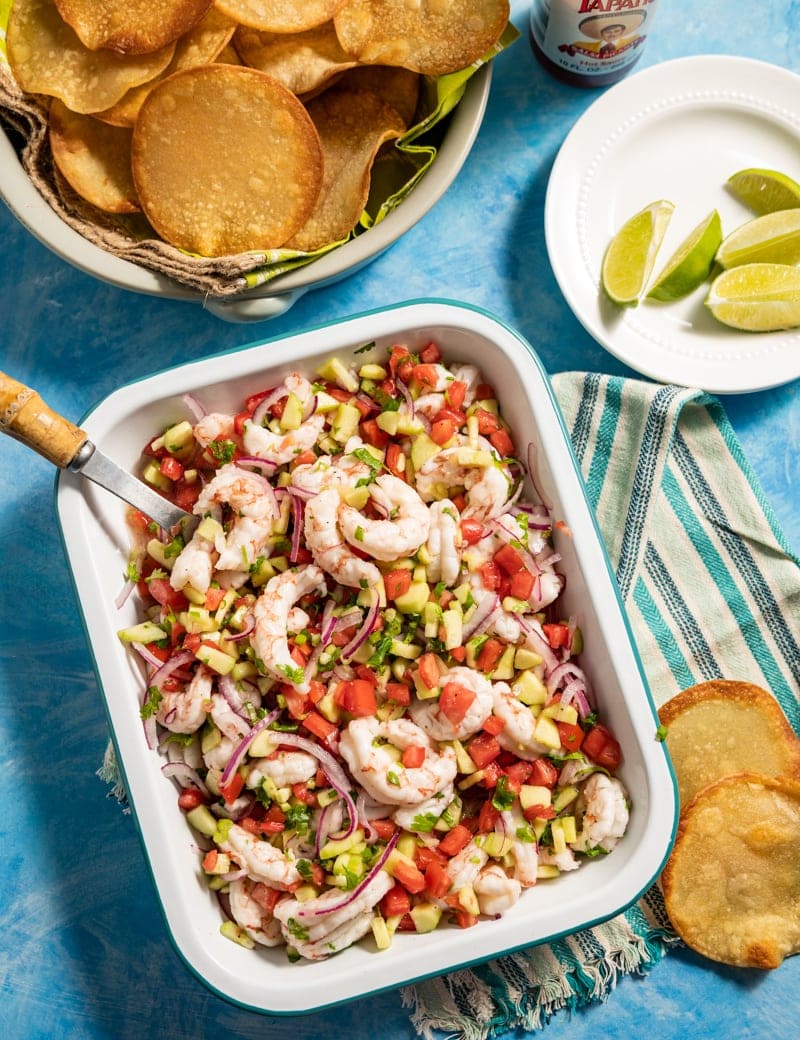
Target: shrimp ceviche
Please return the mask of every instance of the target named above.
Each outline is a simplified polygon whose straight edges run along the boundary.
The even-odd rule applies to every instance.
[[[563,616],[557,540],[570,535],[533,490],[492,387],[473,364],[445,363],[436,343],[414,353],[401,344],[380,352],[370,343],[347,360],[334,356],[309,378],[295,372],[246,400],[237,414],[209,413],[195,396],[185,399],[191,416],[160,432],[144,449],[144,478],[200,519],[190,536],[158,529],[139,513],[130,517],[136,533],[129,570],[143,604],[142,620],[119,634],[142,657],[147,674],[140,710],[147,741],[162,754],[198,847],[198,867],[220,898],[223,934],[244,946],[284,946],[290,959],[321,960],[366,937],[380,951],[391,946],[395,933],[479,926],[510,911],[525,890],[613,850],[629,823],[628,795],[615,773],[621,761],[620,744],[599,718],[589,679],[580,665],[582,638],[576,618]]]

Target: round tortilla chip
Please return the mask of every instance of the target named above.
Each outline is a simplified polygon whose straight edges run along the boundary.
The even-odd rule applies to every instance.
[[[131,88],[152,79],[165,69],[173,56],[175,44],[171,43],[155,53],[138,56],[121,56],[108,51],[93,52],[84,46],[73,31],[61,18],[52,0],[15,0],[10,13],[7,35],[7,49],[9,64],[18,85],[26,92],[58,97],[74,112],[89,113],[104,110],[116,103]]]
[[[342,7],[345,0],[215,0],[218,9],[243,25],[271,32],[282,33],[302,32],[331,20],[338,9]]]
[[[322,25],[298,34],[272,33],[243,26],[237,28],[234,39],[234,45],[244,64],[274,76],[295,94],[300,95],[316,91],[337,74],[358,64],[341,48],[332,23],[328,21]]]
[[[89,50],[109,50],[122,54],[144,54],[153,52],[176,40],[196,23],[211,6],[213,0],[54,0],[62,18]]]
[[[215,7],[211,7],[196,25],[178,39],[172,59],[163,73],[151,80],[127,92],[116,105],[102,112],[93,113],[97,118],[116,126],[133,127],[142,104],[156,83],[177,71],[212,62],[218,59],[230,42],[236,29],[236,24],[218,11]]]
[[[414,4],[398,3],[394,0],[348,0],[334,17],[336,31],[343,48],[366,64],[398,65],[427,75],[437,76],[464,68],[482,56],[501,36],[509,20],[510,8],[508,0],[421,0]]]
[[[161,237],[179,248],[207,257],[278,248],[300,229],[314,208],[322,183],[322,151],[316,129],[301,102],[277,80],[261,72],[241,66],[211,64],[175,73],[155,87],[143,105],[133,133],[132,160],[134,179],[144,213]]]
[[[667,727],[666,744],[677,776],[681,806],[686,805],[701,788],[727,775],[749,771],[771,776],[786,776],[800,779],[800,743],[774,696],[752,683],[729,680],[711,680],[686,689],[664,704],[659,711],[660,722]]]
[[[357,65],[343,73],[335,85],[336,89],[353,90],[366,90],[375,93],[395,109],[402,117],[406,126],[410,126],[416,113],[420,91],[420,77],[418,73],[401,67]]]
[[[713,960],[734,966],[775,969],[788,954],[800,951],[800,782],[740,772],[702,789],[684,810],[672,853],[661,878],[667,912],[676,931],[689,947]]]
[[[360,219],[369,194],[371,168],[378,150],[385,141],[398,138],[406,128],[399,114],[374,94],[367,92],[327,91],[309,102],[308,111],[319,134],[324,160],[324,179],[318,202],[307,222],[286,244],[288,248],[310,252],[346,237]]]
[[[54,99],[49,109],[49,137],[55,162],[65,179],[80,196],[104,211],[115,213],[132,213],[140,210],[131,169],[131,130],[109,125],[86,115],[74,113],[58,99]]]

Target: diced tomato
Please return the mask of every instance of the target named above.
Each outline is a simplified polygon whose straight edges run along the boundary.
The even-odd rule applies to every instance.
[[[299,801],[308,806],[317,806],[317,797],[315,793],[309,789],[306,782],[299,782],[292,785],[292,792],[294,797]]]
[[[387,447],[384,461],[387,468],[393,475],[401,479],[405,479],[405,457],[401,448],[397,443],[390,443]]]
[[[390,571],[384,575],[384,583],[387,599],[393,600],[409,591],[412,579],[412,571],[406,568],[399,568]]]
[[[531,784],[535,786],[544,786],[553,788],[557,782],[559,772],[557,767],[548,759],[544,757],[540,757],[532,762],[532,770],[530,778]]]
[[[479,782],[482,787],[489,789],[493,789],[497,784],[500,778],[503,774],[503,770],[499,762],[495,760],[490,762],[484,767],[482,771],[484,775]]]
[[[466,686],[457,682],[450,681],[444,684],[439,700],[439,711],[456,727],[462,722],[467,712],[476,699],[476,694]]]
[[[429,436],[437,445],[442,446],[448,443],[454,435],[457,429],[457,423],[455,419],[446,416],[441,418],[437,416],[432,422]]]
[[[478,821],[477,828],[479,833],[489,833],[493,831],[499,819],[500,813],[492,804],[488,798],[482,805],[478,817]]]
[[[422,385],[432,388],[436,386],[438,379],[438,373],[434,364],[417,364],[413,366],[412,375],[413,380]]]
[[[425,748],[421,745],[409,745],[402,751],[402,762],[404,767],[408,769],[419,768],[423,763],[425,759]]]
[[[384,918],[402,916],[409,913],[411,904],[409,893],[401,884],[395,884],[382,898],[379,905]]]
[[[342,709],[356,717],[368,717],[374,715],[377,709],[377,702],[374,683],[363,679],[358,678],[343,681],[338,684],[334,693],[334,703]]]
[[[622,761],[622,754],[620,745],[608,728],[601,724],[597,724],[588,731],[583,740],[582,749],[586,755],[598,764],[612,771],[616,770]]]
[[[509,432],[505,428],[501,428],[489,435],[489,441],[502,457],[510,457],[514,455],[515,449],[514,443]]]
[[[475,393],[475,399],[480,400],[495,399],[496,395],[492,386],[486,383],[481,383],[476,386]]]
[[[490,637],[484,643],[481,647],[476,660],[477,668],[481,671],[487,673],[491,672],[497,664],[504,650],[504,645],[500,640]]]
[[[501,428],[500,420],[494,413],[482,408],[477,408],[474,413],[477,421],[478,432],[482,435],[486,436],[495,432]]]
[[[369,444],[380,449],[384,449],[389,443],[391,438],[388,433],[380,428],[374,418],[362,420],[360,428],[363,439]]]
[[[423,874],[414,864],[398,859],[392,863],[391,869],[395,878],[406,890],[412,894],[417,894],[425,889],[425,878]]]
[[[202,869],[207,872],[212,872],[216,866],[219,854],[217,849],[215,848],[207,852],[202,861]]]
[[[533,589],[535,579],[533,574],[527,568],[523,568],[511,576],[510,587],[510,594],[517,599],[526,600],[530,597]]]
[[[287,685],[282,685],[280,689],[283,696],[285,697],[287,710],[290,716],[295,719],[303,719],[310,709],[310,702],[307,694],[300,693]]]
[[[397,825],[389,818],[370,821],[379,839],[387,841],[390,839],[397,829]]]
[[[431,341],[427,346],[422,349],[419,354],[421,361],[427,364],[436,364],[440,362],[442,357],[441,352],[437,344]]]
[[[240,773],[234,772],[225,785],[220,785],[220,791],[227,805],[233,803],[241,792],[244,786],[244,779]]]
[[[472,738],[468,746],[468,751],[470,756],[475,763],[478,769],[483,769],[500,754],[501,749],[496,737],[491,734],[481,732]]]
[[[286,815],[278,806],[273,804],[266,812],[261,823],[261,828],[264,833],[279,833],[285,830],[286,820]]]
[[[173,589],[168,579],[162,578],[151,578],[147,583],[149,595],[158,603],[175,611],[185,610],[188,606],[188,600],[182,591]]]
[[[546,805],[534,804],[523,810],[523,815],[528,822],[532,822],[536,819],[554,819],[556,814],[552,805]]]
[[[191,512],[192,508],[198,500],[202,488],[199,480],[195,480],[192,484],[182,481],[174,487],[171,496],[174,503],[184,510]]]
[[[478,520],[473,518],[465,518],[460,521],[461,532],[463,541],[469,545],[475,544],[483,538],[484,531],[482,523]]]
[[[494,555],[493,560],[502,571],[509,575],[513,575],[521,570],[525,567],[525,561],[522,555],[510,544],[505,544]]]
[[[478,924],[478,917],[461,908],[456,910],[454,915],[457,925],[462,928],[468,928]]]
[[[179,808],[185,811],[189,811],[206,802],[206,798],[202,792],[196,788],[188,787],[181,790],[178,799]]]
[[[242,437],[244,433],[246,423],[252,418],[251,412],[243,411],[234,416],[233,428],[236,435]]]
[[[388,700],[398,705],[408,706],[411,702],[411,691],[407,684],[399,682],[390,682],[386,684],[386,696]]]
[[[268,388],[262,391],[257,392],[247,397],[245,403],[245,410],[252,416],[259,404],[272,393],[275,388]]]
[[[337,726],[325,718],[317,712],[312,710],[302,719],[302,725],[314,736],[324,743],[334,734],[337,732]]]
[[[355,672],[357,677],[372,684],[376,688],[379,684],[379,679],[375,671],[367,665],[363,663],[358,663],[355,667]]]
[[[568,626],[563,623],[546,623],[541,626],[552,649],[556,649],[569,646],[570,638],[570,632]]]
[[[447,863],[447,857],[440,853],[438,849],[430,848],[426,846],[420,846],[415,850],[414,859],[416,864],[424,873],[431,861],[443,866]]]
[[[492,560],[484,564],[479,568],[479,572],[483,586],[488,590],[493,591],[498,591],[501,583],[501,575],[500,570],[496,563]]]
[[[449,406],[455,409],[461,409],[464,402],[467,390],[467,382],[456,380],[449,384],[445,392],[445,398]]]
[[[466,660],[466,648],[463,646],[451,648],[449,651],[450,656],[455,660],[462,663]]]
[[[504,772],[508,779],[512,789],[518,790],[518,786],[527,782],[531,775],[533,770],[532,763],[525,761],[518,761],[504,767]]]
[[[272,914],[281,894],[279,889],[272,888],[261,882],[256,882],[250,889],[250,895],[257,904],[268,914]],[[318,865],[313,863],[311,871]]]
[[[558,721],[556,723],[562,747],[570,752],[577,751],[582,745],[584,738],[584,732],[580,725]]]
[[[292,470],[300,466],[313,464],[316,460],[317,456],[313,450],[307,449],[294,457],[291,462],[290,467]]]
[[[403,915],[396,929],[401,932],[416,932],[416,925],[414,920],[410,913],[407,913]]]
[[[483,731],[492,735],[496,736],[504,730],[505,724],[502,719],[495,715],[490,715],[485,721],[482,726]]]
[[[468,828],[461,824],[457,824],[446,833],[439,843],[438,850],[448,857],[452,857],[462,850],[470,841],[472,836]]]
[[[403,345],[393,345],[390,352],[389,367],[393,378],[398,377],[405,382],[409,381],[412,375],[414,364],[407,347]]]
[[[324,697],[327,691],[325,685],[321,682],[317,680],[311,680],[309,686],[308,697],[312,704],[318,704],[320,700]]]
[[[152,521],[143,511],[136,509],[130,509],[127,514],[127,521],[131,527],[142,532],[147,532]]]
[[[444,897],[450,889],[451,881],[446,869],[439,862],[432,861],[427,867],[424,874],[425,880],[425,892],[432,899],[440,899]]]
[[[184,474],[184,466],[178,459],[170,455],[166,455],[161,461],[159,467],[161,474],[171,480],[176,481],[181,479]]]
[[[204,606],[206,610],[215,611],[219,606],[225,596],[226,592],[224,589],[211,587],[207,591],[205,597]]]
[[[438,687],[440,678],[439,664],[435,655],[431,653],[424,653],[417,659],[417,666],[420,679],[427,689],[431,690]]]

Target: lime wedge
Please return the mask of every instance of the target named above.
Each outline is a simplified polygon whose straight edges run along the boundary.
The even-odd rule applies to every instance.
[[[757,214],[764,214],[786,209],[800,207],[800,184],[784,174],[770,170],[753,168],[739,171],[728,179],[727,186],[734,195]]]
[[[716,260],[723,268],[730,268],[741,264],[762,263],[792,264],[800,261],[800,208],[772,212],[749,221],[737,228],[724,239],[716,255]]]
[[[649,292],[647,297],[663,301],[671,301],[679,299],[692,292],[708,278],[718,249],[722,240],[722,227],[719,212],[715,209],[691,232],[666,263]]]
[[[735,267],[720,274],[712,283],[705,303],[718,320],[731,327],[757,332],[776,331],[800,326],[800,268],[790,265],[767,263],[756,263]]]
[[[641,297],[652,270],[657,253],[674,209],[674,203],[661,200],[652,203],[630,218],[615,235],[608,247],[603,259],[601,274],[603,288],[612,301],[623,306],[635,306]]]

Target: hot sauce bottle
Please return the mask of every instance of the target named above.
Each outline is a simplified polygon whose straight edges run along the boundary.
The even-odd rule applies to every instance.
[[[542,65],[558,78],[573,85],[592,88],[611,85],[626,75],[641,56],[657,7],[657,0],[533,0],[530,18],[530,39],[533,50]]]

